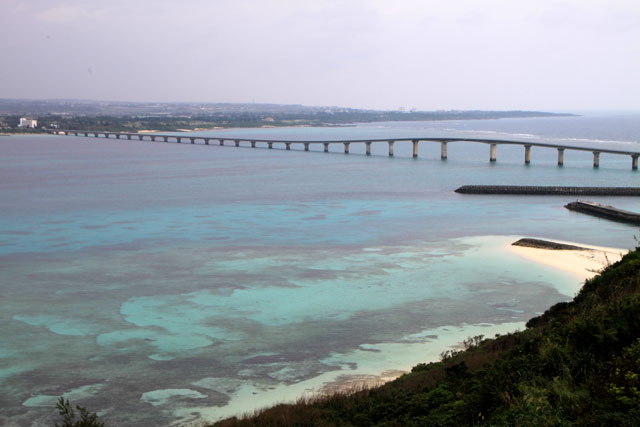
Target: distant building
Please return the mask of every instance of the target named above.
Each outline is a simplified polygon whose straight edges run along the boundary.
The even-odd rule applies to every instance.
[[[21,118],[20,119],[18,126],[19,127],[32,128],[36,128],[37,126],[37,120],[33,119]]]

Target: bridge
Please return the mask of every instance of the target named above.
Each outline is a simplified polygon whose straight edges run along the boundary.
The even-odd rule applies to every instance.
[[[497,145],[519,145],[524,147],[524,164],[531,164],[531,147],[537,147],[557,150],[557,166],[563,166],[565,150],[593,152],[593,168],[599,168],[601,153],[631,156],[632,170],[637,170],[640,152],[554,144],[537,142],[474,138],[434,138],[426,137],[413,138],[333,140],[329,141],[310,140],[306,141],[260,139],[248,138],[227,138],[203,136],[163,135],[162,134],[95,131],[62,130],[50,129],[47,133],[59,135],[71,135],[88,137],[121,138],[131,139],[182,143],[187,142],[194,144],[198,141],[207,145],[217,141],[220,146],[224,146],[227,141],[238,147],[243,143],[255,148],[257,143],[265,143],[270,150],[276,144],[284,145],[286,150],[290,150],[292,144],[303,146],[305,151],[309,151],[310,146],[322,144],[325,152],[329,152],[329,144],[343,144],[345,154],[349,154],[350,144],[365,144],[365,155],[371,155],[371,147],[373,143],[380,144],[385,142],[388,146],[388,156],[394,156],[394,143],[399,142],[412,142],[413,149],[412,153],[414,158],[418,157],[420,142],[431,143],[441,143],[441,159],[445,160],[448,156],[447,145],[453,142],[468,142],[483,143],[489,145],[489,162],[497,162]]]

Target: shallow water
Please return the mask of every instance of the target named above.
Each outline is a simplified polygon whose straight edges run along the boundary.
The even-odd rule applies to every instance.
[[[376,375],[429,360],[469,335],[505,333],[556,302],[574,295],[577,278],[530,262],[504,249],[519,236],[550,238],[624,248],[634,247],[635,227],[569,212],[563,207],[572,197],[464,196],[452,191],[463,184],[636,185],[638,173],[630,170],[630,158],[602,155],[600,169],[591,169],[591,153],[565,154],[565,168],[555,166],[555,150],[534,150],[532,166],[522,165],[522,147],[499,147],[498,163],[489,165],[487,146],[467,143],[450,144],[448,161],[439,160],[439,145],[421,145],[419,159],[410,159],[409,144],[396,143],[396,158],[386,157],[386,145],[374,146],[374,156],[363,156],[363,147],[353,146],[350,154],[291,151],[68,137],[1,137],[0,182],[0,290],[1,294],[0,401],[2,424],[51,424],[55,397],[63,394],[99,413],[108,424],[167,424],[198,419],[201,415],[210,420],[294,397],[350,375]],[[483,132],[534,139],[575,138],[588,143],[639,149],[640,130],[622,117],[610,123],[613,134],[598,126],[606,117],[568,119],[360,125],[346,128],[310,128],[211,131],[211,135],[325,138]],[[597,198],[625,209],[640,209],[634,198]],[[570,128],[584,129],[587,123],[597,130],[585,135]],[[627,123],[626,134],[620,134],[620,122]]]

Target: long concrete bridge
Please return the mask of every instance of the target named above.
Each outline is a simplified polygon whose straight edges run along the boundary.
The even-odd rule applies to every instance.
[[[564,151],[568,150],[592,152],[593,156],[593,168],[599,168],[601,153],[631,156],[632,170],[637,170],[640,152],[606,149],[524,141],[474,138],[434,138],[426,137],[413,138],[336,140],[326,141],[311,140],[307,141],[293,140],[279,140],[244,138],[228,138],[200,136],[165,135],[153,133],[134,133],[95,131],[57,130],[48,130],[48,133],[60,135],[71,135],[87,137],[98,137],[133,140],[131,139],[182,143],[187,141],[194,145],[198,140],[207,145],[217,142],[220,146],[224,146],[226,142],[233,143],[237,148],[242,143],[249,144],[254,149],[257,143],[266,143],[268,148],[272,149],[274,144],[282,144],[289,151],[293,144],[303,146],[305,151],[309,151],[310,146],[322,144],[325,152],[329,152],[329,144],[343,144],[345,154],[349,153],[350,144],[365,144],[365,155],[371,155],[371,148],[372,144],[388,143],[388,156],[394,156],[394,143],[399,142],[408,142],[412,143],[414,158],[418,157],[420,142],[431,143],[441,143],[441,159],[448,159],[447,144],[454,142],[468,142],[483,143],[489,145],[489,162],[497,162],[497,145],[519,145],[524,147],[524,164],[531,164],[531,147],[537,147],[557,150],[557,164],[561,167],[564,163]]]

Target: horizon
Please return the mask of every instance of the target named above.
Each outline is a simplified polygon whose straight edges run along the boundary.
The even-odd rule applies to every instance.
[[[534,112],[558,114],[574,115],[578,116],[584,114],[640,114],[640,108],[630,109],[621,109],[617,108],[603,109],[577,109],[565,110],[546,108],[533,110],[521,109],[494,109],[488,110],[476,108],[462,109],[443,109],[421,110],[378,109],[360,108],[351,106],[337,105],[318,105],[294,103],[290,103],[284,104],[272,102],[236,102],[214,101],[148,101],[144,100],[136,101],[132,101],[117,99],[112,100],[102,99],[58,98],[9,98],[1,97],[0,101],[37,102],[71,102],[94,103],[131,104],[153,104],[218,105],[230,104],[231,105],[262,105],[285,106],[293,106],[305,108],[329,108],[384,112],[398,112],[400,111],[408,113],[435,112],[469,112],[476,111],[499,112],[517,111],[526,112]]]
[[[187,103],[245,103],[320,106],[388,111],[405,110],[434,111],[442,110],[637,111],[640,88],[634,78],[640,71],[640,9],[635,2],[625,0],[582,2],[575,0],[508,3],[500,0],[479,3],[463,0],[446,4],[408,0],[390,4],[380,1],[329,1],[316,4],[301,4],[284,0],[265,3],[254,0],[241,2],[192,0],[186,3],[167,0],[129,3],[119,0],[105,4],[92,0],[5,0],[0,7],[0,47],[8,60],[0,73],[0,94],[13,99],[83,99],[104,102]]]

